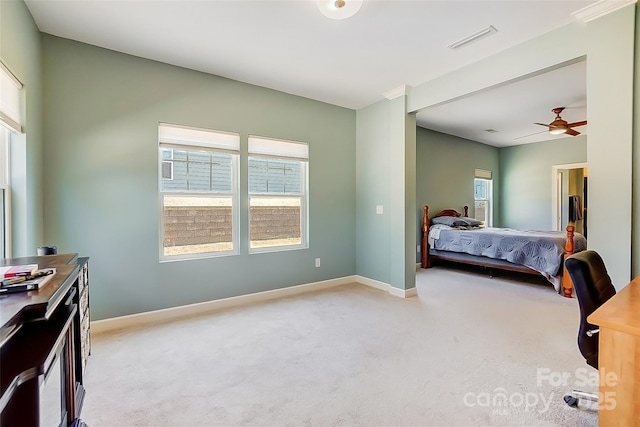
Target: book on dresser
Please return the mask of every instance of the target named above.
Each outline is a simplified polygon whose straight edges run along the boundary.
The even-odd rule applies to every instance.
[[[49,283],[55,274],[56,270],[55,268],[45,268],[47,269],[37,270],[28,275],[16,275],[3,279],[0,283],[0,295],[9,293],[30,291],[42,289],[44,287]]]
[[[26,276],[33,275],[38,269],[38,264],[26,264],[22,265],[13,265],[2,267],[0,267],[0,278],[4,279],[13,277],[22,276]]]

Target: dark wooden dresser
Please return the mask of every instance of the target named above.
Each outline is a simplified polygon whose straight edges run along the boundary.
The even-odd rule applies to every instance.
[[[0,296],[0,426],[7,427],[83,426],[80,416],[85,393],[84,384],[85,371],[90,350],[89,275],[88,258],[79,257],[75,254],[54,255],[17,258],[0,260],[0,265],[38,264],[39,268],[56,268],[56,273],[48,284],[38,291],[18,292]]]

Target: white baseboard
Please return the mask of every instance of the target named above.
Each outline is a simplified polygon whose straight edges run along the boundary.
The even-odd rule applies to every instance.
[[[128,315],[91,322],[91,333],[93,334],[148,324],[201,314],[203,314],[222,309],[244,305],[257,302],[270,300],[329,288],[357,282],[357,276],[346,276],[346,277],[311,283],[233,297],[175,307]]]
[[[356,277],[355,275],[355,281],[361,284],[377,289],[389,292],[390,285],[384,282],[379,281],[362,276],[357,275]]]
[[[405,290],[394,287],[391,285],[384,282],[379,281],[362,276],[357,275],[359,276],[355,276],[357,282],[374,288],[389,292],[391,295],[403,298],[407,298],[412,297],[417,295],[417,290],[415,287]]]
[[[386,283],[360,276],[355,275],[345,277],[256,293],[175,307],[128,315],[91,322],[91,333],[95,334],[154,323],[163,322],[185,317],[213,312],[217,310],[281,298],[353,283],[358,283],[388,292],[392,295],[403,298],[407,298],[418,295],[415,287],[407,290],[396,288]]]
[[[403,298],[408,298],[412,297],[417,296],[417,289],[414,287],[406,290],[397,288],[390,286],[389,288],[389,292],[391,295]]]

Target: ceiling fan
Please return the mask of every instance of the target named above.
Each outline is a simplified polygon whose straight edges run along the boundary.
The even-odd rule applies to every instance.
[[[573,129],[573,127],[583,126],[587,124],[587,120],[571,123],[569,123],[561,118],[560,114],[566,107],[556,107],[552,111],[556,116],[554,120],[550,124],[534,123],[535,124],[543,126],[548,127],[549,133],[554,135],[567,134],[572,136],[576,136],[581,133]]]

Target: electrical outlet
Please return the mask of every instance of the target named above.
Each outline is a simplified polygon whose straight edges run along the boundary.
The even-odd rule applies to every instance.
[[[320,267],[321,263],[321,259],[320,258],[316,258],[315,261],[315,266],[316,268]]]

